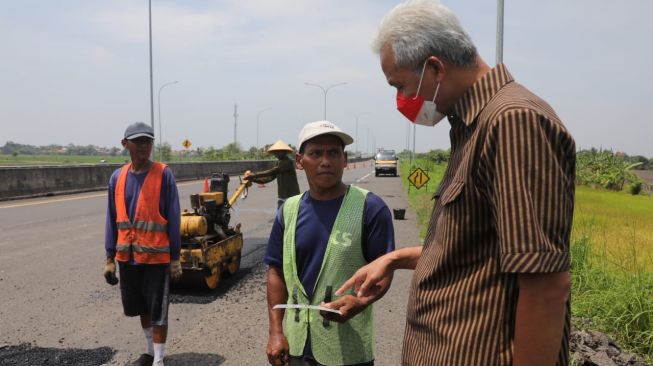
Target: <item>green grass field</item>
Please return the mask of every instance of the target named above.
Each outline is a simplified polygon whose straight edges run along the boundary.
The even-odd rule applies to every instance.
[[[577,187],[574,220],[574,229],[572,235],[572,242],[587,237],[592,243],[595,249],[604,252],[613,266],[630,271],[644,271],[653,272],[653,197],[642,195],[634,196],[624,192],[617,192],[597,190],[586,187]]]
[[[572,292],[572,316],[589,321],[589,326],[586,321],[578,322],[577,326],[607,333],[626,349],[645,358],[649,363],[653,362],[653,197],[644,195],[633,196],[627,193],[598,190],[586,187],[577,187],[573,228],[571,242],[573,287]],[[434,165],[420,160],[414,165],[429,171],[430,180],[427,189],[416,190],[407,180],[412,167],[409,162],[401,161],[400,165],[402,180],[408,196],[409,203],[417,212],[421,238],[424,235],[433,204],[432,196],[444,173],[445,165]]]

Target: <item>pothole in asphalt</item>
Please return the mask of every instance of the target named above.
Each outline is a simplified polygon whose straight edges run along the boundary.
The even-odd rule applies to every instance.
[[[71,348],[63,349],[37,347],[30,344],[21,344],[16,346],[0,346],[0,366],[32,365],[49,366],[97,366],[105,364],[111,360],[116,351],[108,347],[103,347],[92,349],[75,349]]]
[[[264,265],[259,265],[251,268],[241,268],[233,275],[221,278],[220,283],[215,290],[189,289],[173,287],[170,294],[170,302],[173,304],[177,303],[192,304],[207,304],[212,302],[219,298],[225,298],[227,301],[232,300],[237,302],[237,298],[253,291],[248,280],[252,276],[262,275],[264,271]]]

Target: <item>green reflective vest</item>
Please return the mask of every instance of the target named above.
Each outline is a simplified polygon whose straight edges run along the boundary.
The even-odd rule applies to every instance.
[[[313,293],[313,298],[309,299],[298,277],[295,253],[295,233],[301,195],[294,196],[286,200],[283,207],[284,228],[283,259],[283,269],[285,282],[288,293],[288,303],[318,305],[322,302],[328,302],[328,296],[333,301],[337,298],[333,293],[361,267],[367,263],[362,250],[363,213],[367,191],[351,185],[344,198],[330,235],[321,267]],[[322,365],[348,365],[372,361],[374,349],[374,336],[372,306],[368,306],[366,309],[345,323],[327,322],[317,311],[305,309],[290,309],[286,311],[284,327],[290,348],[290,356],[302,356],[307,337],[309,332],[313,356]]]

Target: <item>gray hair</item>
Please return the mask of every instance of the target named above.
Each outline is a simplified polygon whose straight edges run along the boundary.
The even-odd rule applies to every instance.
[[[424,61],[430,56],[435,55],[458,66],[463,67],[474,65],[476,60],[477,50],[470,37],[463,29],[457,17],[446,7],[435,0],[409,0],[398,5],[387,14],[380,25],[377,35],[372,45],[374,53],[380,53],[382,48],[390,46],[394,52],[395,62],[398,66],[407,68],[417,71],[421,70]]]

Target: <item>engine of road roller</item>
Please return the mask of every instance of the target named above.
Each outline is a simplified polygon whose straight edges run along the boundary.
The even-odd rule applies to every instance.
[[[240,263],[241,251],[243,242],[239,223],[234,227],[229,226],[231,205],[227,199],[229,176],[221,173],[212,175],[208,192],[199,193],[190,195],[191,212],[186,209],[182,212],[180,229],[181,239],[181,248],[180,259],[182,267],[181,286],[198,286],[213,289],[217,287],[223,272],[232,274],[236,272]]]
[[[233,229],[229,228],[230,216],[230,206],[226,198],[227,191],[228,187],[229,177],[226,175],[222,176],[215,176],[211,178],[210,191],[191,195],[190,200],[192,212],[186,210],[182,213],[180,230],[182,238],[194,238],[200,236],[215,236],[220,239],[224,239],[229,235],[233,235]]]

